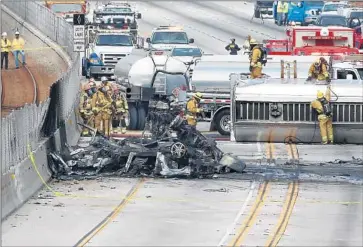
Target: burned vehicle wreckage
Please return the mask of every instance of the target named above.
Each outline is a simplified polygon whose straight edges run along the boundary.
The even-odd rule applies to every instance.
[[[167,177],[185,177],[198,178],[211,177],[217,173],[242,172],[246,166],[244,162],[237,157],[223,152],[218,148],[215,140],[207,138],[193,126],[188,125],[186,120],[182,117],[186,102],[180,102],[171,96],[162,96],[154,94],[149,103],[149,110],[144,131],[141,138],[130,137],[122,140],[118,140],[106,137],[94,130],[95,134],[87,147],[74,149],[69,148],[69,154],[60,156],[54,153],[50,154],[51,159],[50,166],[54,177],[60,179],[66,179],[102,176],[117,176],[134,177],[138,176]],[[152,135],[146,138],[144,134],[147,130]],[[165,73],[171,72],[161,71]]]

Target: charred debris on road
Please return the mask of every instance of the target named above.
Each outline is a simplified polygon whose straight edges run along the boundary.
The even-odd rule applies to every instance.
[[[128,138],[121,140],[108,139],[96,131],[88,147],[82,148],[68,148],[67,154],[60,155],[55,153],[50,153],[50,167],[54,178],[62,180],[92,178],[103,176],[113,176],[136,177],[142,176],[159,177],[209,178],[219,173],[242,172],[246,166],[244,162],[237,157],[230,154],[223,153],[217,146],[215,140],[207,138],[200,133],[196,128],[189,126],[179,114],[183,105],[164,98],[151,102],[149,106],[149,112],[145,129],[150,130],[152,138]]]

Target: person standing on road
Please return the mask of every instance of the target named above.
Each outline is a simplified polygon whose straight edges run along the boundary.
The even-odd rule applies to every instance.
[[[93,95],[92,100],[92,110],[95,116],[95,128],[109,138],[110,134],[111,123],[112,113],[112,99],[110,93],[109,95],[110,90],[109,86],[101,85],[100,89],[98,90],[96,94]]]
[[[20,37],[20,34],[17,30],[15,33],[15,37],[12,43],[12,48],[15,61],[15,65],[17,70],[19,67],[19,61],[18,57],[20,53],[22,57],[22,64],[25,65],[25,58],[24,47],[25,43],[24,39]]]
[[[262,62],[263,56],[262,51],[258,44],[256,40],[252,39],[250,42],[252,52],[250,56],[250,65],[251,79],[260,78],[261,78],[262,74]]]
[[[280,27],[281,26],[283,18],[283,12],[284,10],[283,1],[278,1],[277,6],[277,23]]]
[[[10,41],[7,37],[7,33],[5,32],[2,33],[1,44],[1,69],[3,69],[4,62],[5,60],[5,70],[8,70],[8,57],[11,46],[11,42]]]
[[[202,93],[198,92],[193,95],[193,97],[187,102],[186,113],[186,119],[189,125],[195,127],[196,127],[197,123],[197,115],[200,113],[202,113],[203,109],[199,107],[200,100],[201,100],[203,96]]]
[[[311,107],[317,112],[322,141],[323,144],[327,144],[329,143],[333,144],[334,137],[333,135],[332,116],[333,118],[332,110],[330,105],[331,95],[331,89],[329,84],[327,88],[325,96],[323,92],[319,91],[317,93],[317,99],[312,102],[311,103]]]
[[[289,6],[288,2],[283,1],[282,6],[282,23],[285,27],[287,25],[288,21],[288,16]]]
[[[84,90],[81,95],[79,108],[80,110],[81,117],[83,118],[85,124],[93,128],[94,128],[94,116],[92,110],[92,96],[97,92],[93,89],[97,88],[93,85],[89,83],[88,82],[85,86]],[[83,137],[84,136],[88,136],[90,134],[89,129],[85,128],[84,128],[82,132]]]
[[[126,99],[119,89],[117,88],[114,92],[114,98],[115,96],[113,103],[114,104],[115,118],[118,124],[116,131],[119,133],[125,134],[126,132],[126,118],[128,115],[128,104]]]
[[[230,51],[230,55],[237,55],[240,50],[239,46],[236,43],[235,45],[235,40],[233,37],[231,40],[231,43],[226,46],[225,49],[228,51]]]

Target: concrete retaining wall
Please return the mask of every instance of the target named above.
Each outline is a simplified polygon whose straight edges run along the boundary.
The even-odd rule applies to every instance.
[[[32,196],[52,177],[48,165],[48,155],[50,151],[61,152],[65,142],[71,145],[75,145],[79,139],[80,133],[80,129],[77,123],[78,117],[74,109],[64,122],[64,125],[55,133],[53,137],[45,139],[38,143],[37,147],[33,147],[33,156],[36,170],[32,161],[29,157],[20,162],[1,176],[1,204],[2,206],[1,219],[4,219],[21,206]],[[41,56],[45,56],[47,60],[40,61],[47,67],[52,65],[53,68],[57,65],[52,64],[53,59],[59,60],[60,58],[69,65],[73,62],[66,53],[60,49],[58,45],[42,34],[39,30],[25,22],[9,10],[4,5],[2,18],[6,18],[6,28],[9,29],[4,31],[13,30],[18,27],[25,35],[26,40],[29,40],[28,44],[36,46],[48,46],[52,48],[48,50],[47,56],[39,54]]]

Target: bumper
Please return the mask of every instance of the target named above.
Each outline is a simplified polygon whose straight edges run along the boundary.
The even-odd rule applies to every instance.
[[[314,17],[310,16],[309,17],[305,17],[304,21],[306,22],[304,23],[310,24],[314,22],[317,18],[318,17]]]
[[[269,123],[247,122],[236,122],[233,127],[234,129],[235,140],[238,142],[268,142],[268,141],[280,143],[285,142],[287,137],[292,136],[297,137],[299,142],[307,143],[311,142],[316,143],[321,143],[321,138],[319,124],[317,121],[316,125],[313,123]],[[361,123],[352,124],[346,123],[333,123],[334,139],[334,143],[359,144],[363,144],[363,124]],[[292,137],[292,141],[296,141]],[[315,130],[315,136],[313,135]]]
[[[114,67],[104,66],[91,66],[90,68],[90,72],[91,74],[106,75],[114,75]]]

